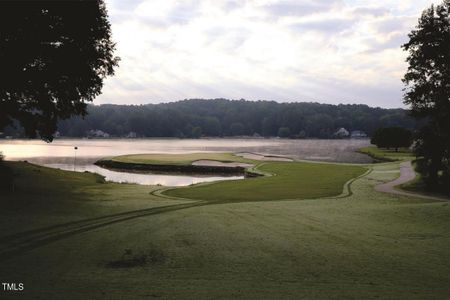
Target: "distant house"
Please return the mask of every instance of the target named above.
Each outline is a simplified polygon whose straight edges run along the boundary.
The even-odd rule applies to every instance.
[[[126,138],[136,138],[137,136],[136,132],[129,132],[126,136]]]
[[[109,138],[110,136],[109,134],[101,130],[89,130],[87,133],[88,138]]]
[[[354,130],[356,131],[352,131],[350,135],[351,138],[356,139],[363,138],[367,138],[368,136],[365,132],[358,130]]]
[[[341,128],[337,130],[334,134],[335,137],[338,138],[346,138],[350,136],[349,130],[348,132],[345,128]]]

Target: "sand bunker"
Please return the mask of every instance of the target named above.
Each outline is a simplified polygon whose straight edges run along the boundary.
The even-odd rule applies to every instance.
[[[254,160],[269,161],[293,161],[293,159],[285,157],[277,156],[271,156],[273,155],[268,156],[260,154],[247,152],[243,152],[241,153],[234,154],[236,155],[245,158]]]
[[[235,162],[223,162],[212,160],[197,160],[192,163],[192,165],[197,166],[203,166],[222,167],[228,167],[232,168],[239,167],[245,168],[252,167],[253,165],[245,163]]]
[[[308,156],[304,158],[307,160],[320,160],[325,161],[332,160],[333,158],[329,156]]]

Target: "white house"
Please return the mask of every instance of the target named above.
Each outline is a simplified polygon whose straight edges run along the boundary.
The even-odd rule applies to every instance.
[[[340,138],[345,138],[349,137],[350,133],[345,128],[341,128],[337,130],[334,134],[335,137]]]
[[[87,132],[87,136],[90,138],[109,138],[110,136],[109,134],[101,130],[90,130]]]
[[[351,132],[351,138],[357,139],[360,138],[367,138],[368,136],[365,132],[358,130],[356,130]]]

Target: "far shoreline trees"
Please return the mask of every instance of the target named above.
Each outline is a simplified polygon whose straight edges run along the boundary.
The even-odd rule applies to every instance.
[[[279,103],[272,101],[256,101],[213,99],[206,100],[198,99],[193,99],[169,103],[141,105],[113,105],[107,104],[99,106],[88,105],[88,114],[84,119],[77,117],[59,122],[58,130],[60,136],[69,137],[86,137],[88,132],[103,132],[111,137],[172,137],[181,138],[249,136],[256,137],[278,137],[280,132],[283,138],[336,138],[335,134],[340,128],[344,128],[351,133],[355,131],[362,131],[371,136],[378,127],[401,127],[413,130],[419,126],[417,122],[407,114],[407,110],[375,108],[364,105],[331,105],[327,104],[295,102],[291,103]],[[14,131],[9,128],[5,130],[5,135],[17,137],[21,136],[20,131]],[[280,130],[284,127],[289,129]]]

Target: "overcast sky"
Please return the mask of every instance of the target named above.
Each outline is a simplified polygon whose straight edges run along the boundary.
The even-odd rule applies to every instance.
[[[106,80],[102,95],[97,98],[94,103],[138,104],[166,102],[192,98],[219,98],[286,101],[315,101],[323,103],[363,103],[371,106],[392,107],[402,107],[402,77],[406,69],[405,54],[399,46],[407,40],[407,34],[415,26],[422,11],[436,1],[428,0],[250,0],[199,0],[195,1],[157,0],[105,0],[112,25],[113,36],[121,62],[115,76]]]

